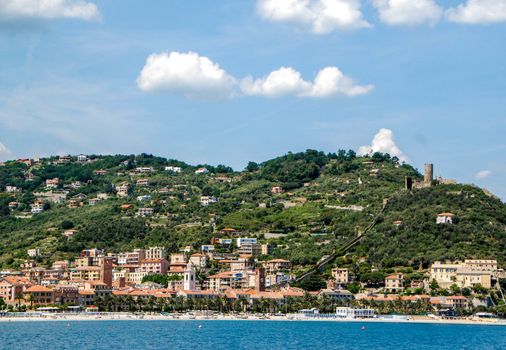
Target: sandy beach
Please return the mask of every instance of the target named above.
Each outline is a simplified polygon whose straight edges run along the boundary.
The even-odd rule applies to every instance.
[[[305,317],[298,315],[271,316],[255,315],[227,315],[220,314],[216,315],[192,314],[141,314],[119,313],[81,314],[60,314],[52,314],[17,316],[8,316],[0,317],[0,322],[25,322],[78,321],[137,321],[141,320],[148,321],[211,321],[215,320],[228,321],[275,321],[298,322],[335,322],[374,323],[415,323],[430,324],[453,325],[477,325],[500,326],[506,326],[506,320],[494,319],[488,320],[468,318],[456,319],[444,319],[435,317],[417,316],[411,316],[406,319],[402,318],[391,318],[378,316],[374,318],[362,319],[340,318],[317,318]]]

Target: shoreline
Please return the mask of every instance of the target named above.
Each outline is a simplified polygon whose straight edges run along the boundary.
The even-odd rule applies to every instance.
[[[506,320],[484,320],[462,319],[451,320],[449,319],[438,319],[427,317],[414,316],[407,319],[385,318],[380,317],[367,319],[337,318],[316,318],[281,316],[275,316],[265,317],[254,315],[248,315],[248,317],[240,317],[232,315],[222,315],[214,316],[179,314],[174,314],[166,315],[156,314],[152,315],[148,314],[141,315],[129,314],[103,314],[97,315],[55,314],[55,315],[12,317],[0,317],[0,323],[19,322],[64,322],[113,321],[256,321],[305,322],[322,322],[345,323],[387,323],[410,324],[462,325],[487,326],[506,326]]]

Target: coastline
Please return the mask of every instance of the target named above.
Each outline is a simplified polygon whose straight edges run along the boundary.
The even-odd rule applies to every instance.
[[[241,316],[229,315],[219,315],[213,316],[181,314],[171,314],[167,315],[157,314],[145,314],[139,315],[133,314],[115,313],[105,314],[98,315],[90,314],[60,314],[37,316],[28,316],[0,317],[0,323],[19,322],[64,322],[113,321],[259,321],[306,322],[323,322],[346,323],[388,323],[411,324],[428,324],[451,325],[499,326],[506,326],[506,320],[485,320],[463,319],[444,319],[419,316],[410,317],[406,319],[398,318],[387,318],[381,317],[364,319],[342,318],[314,318],[290,316],[272,316],[268,317],[256,315]]]

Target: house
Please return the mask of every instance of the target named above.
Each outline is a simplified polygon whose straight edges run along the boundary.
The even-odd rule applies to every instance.
[[[57,188],[59,184],[59,180],[58,178],[55,178],[51,179],[47,179],[46,182],[46,188]]]
[[[227,272],[222,272],[209,276],[208,281],[209,279],[209,290],[216,291],[222,291],[228,288],[235,289],[241,289],[244,283],[244,277],[242,272],[238,272],[226,271]]]
[[[84,204],[78,199],[71,199],[68,204],[67,207],[73,209],[81,207]]]
[[[331,272],[334,279],[335,283],[340,284],[346,284],[350,282],[350,279],[349,272],[348,268],[341,268],[335,267],[337,268],[333,268]]]
[[[92,198],[88,200],[88,204],[91,206],[94,206],[100,202],[100,199],[98,198]]]
[[[271,255],[274,250],[274,245],[269,243],[264,243],[266,244],[261,244],[261,254],[264,255]]]
[[[31,213],[34,214],[40,213],[44,211],[44,202],[40,200],[36,200],[31,206]]]
[[[130,186],[128,183],[124,183],[117,186],[116,185],[116,190],[117,196],[121,197],[125,197],[128,196],[129,188],[130,190]]]
[[[237,238],[236,240],[236,244],[239,249],[242,245],[247,244],[255,244],[257,243],[257,239],[255,238],[249,238],[246,237],[242,238]]]
[[[387,276],[385,279],[385,290],[388,292],[396,293],[404,290],[403,284],[404,280],[403,275],[402,273],[398,273]]]
[[[455,220],[455,214],[451,213],[441,213],[437,215],[436,222],[438,224],[454,224]]]
[[[133,209],[134,206],[131,204],[122,204],[120,207],[121,210],[124,210]]]
[[[151,167],[137,167],[136,170],[137,173],[149,173],[153,172],[153,168]]]
[[[8,193],[15,193],[21,191],[15,186],[11,186],[7,185],[5,188],[5,191]]]
[[[212,196],[201,196],[199,201],[201,205],[206,206],[210,205],[211,204],[216,203],[218,201],[216,197]]]
[[[206,168],[204,167],[200,167],[202,168],[197,168],[199,169],[195,170],[195,174],[208,174],[209,172],[210,171]]]
[[[280,186],[275,186],[271,188],[271,193],[274,194],[280,194],[284,192],[283,188]]]
[[[10,202],[8,204],[9,209],[16,209],[19,205],[19,203],[14,201]]]
[[[152,216],[154,213],[154,209],[152,208],[139,208],[137,214],[137,216],[144,217]]]
[[[33,258],[38,257],[42,254],[41,253],[39,248],[34,248],[32,249],[28,249],[27,252],[28,256],[32,257]]]
[[[274,259],[268,261],[264,263],[264,266],[267,272],[270,273],[280,271],[286,271],[291,269],[291,262],[287,260],[281,259]]]
[[[137,200],[140,201],[147,201],[151,200],[151,196],[149,195],[140,195],[142,196],[137,196]]]
[[[81,154],[77,156],[78,163],[79,162],[86,162],[88,159],[86,155]]]
[[[165,171],[167,171],[175,173],[180,173],[182,172],[182,168],[181,167],[173,166],[166,166],[165,169]]]
[[[98,176],[103,176],[107,175],[108,171],[107,170],[99,169],[100,170],[96,170],[92,173],[95,175]]]
[[[215,250],[215,246],[213,245],[202,245],[201,247],[201,251],[205,253],[212,252]]]
[[[70,238],[74,236],[74,234],[78,231],[70,229],[65,231],[62,234],[62,235],[68,237],[66,238]]]
[[[139,179],[136,181],[136,185],[139,186],[143,187],[148,186],[149,186],[149,179]]]
[[[399,220],[397,220],[393,222],[393,225],[397,228],[399,228],[401,225],[402,227],[403,221]]]

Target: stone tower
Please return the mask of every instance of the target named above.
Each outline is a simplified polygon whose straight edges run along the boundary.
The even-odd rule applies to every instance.
[[[184,272],[183,290],[194,291],[196,290],[195,284],[195,272],[193,264],[189,261]]]
[[[424,182],[426,186],[430,186],[432,184],[433,178],[433,164],[425,164],[424,167]]]
[[[262,267],[255,269],[255,291],[259,292],[264,291],[265,291],[265,269]]]

